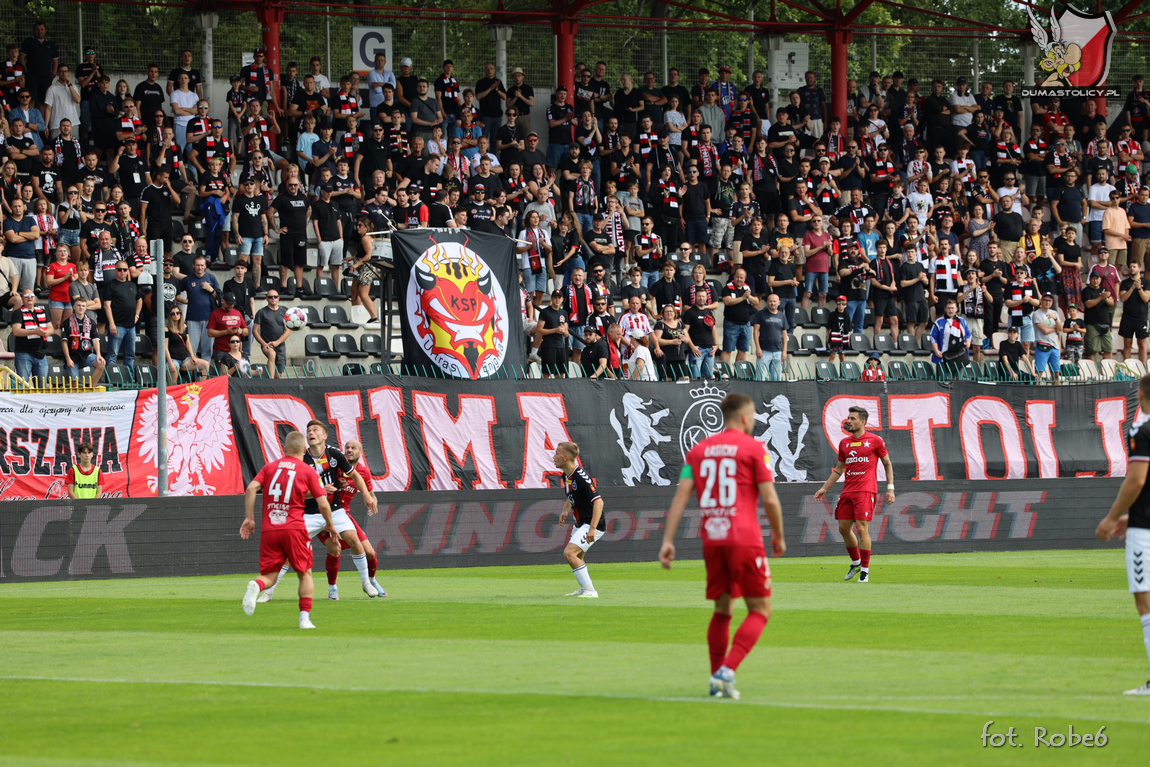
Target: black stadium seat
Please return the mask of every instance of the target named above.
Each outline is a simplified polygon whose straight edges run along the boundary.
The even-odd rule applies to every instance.
[[[366,351],[361,351],[357,345],[354,337],[348,334],[336,334],[333,340],[333,350],[346,357],[351,358],[365,358],[369,356]]]
[[[369,355],[375,357],[382,357],[383,351],[382,340],[379,335],[371,333],[365,333],[360,335],[360,348]]]
[[[313,287],[316,296],[323,299],[331,301],[343,301],[348,300],[348,297],[342,294],[334,281],[329,278],[316,278]]]
[[[313,329],[328,329],[332,327],[331,323],[324,322],[318,310],[314,305],[308,304],[300,304],[299,308],[303,310],[307,316],[307,327]]]
[[[334,304],[328,304],[323,307],[323,321],[331,325],[343,329],[358,329],[361,325],[350,321],[346,311],[342,305]]]
[[[332,359],[339,358],[342,354],[331,350],[326,337],[316,334],[308,334],[305,339],[305,353],[310,357],[318,357],[322,359]]]

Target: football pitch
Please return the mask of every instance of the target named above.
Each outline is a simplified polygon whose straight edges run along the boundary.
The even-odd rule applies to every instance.
[[[739,701],[709,699],[703,563],[683,560],[666,572],[655,562],[590,566],[600,600],[564,598],[576,586],[566,565],[379,572],[390,597],[370,601],[359,589],[354,570],[340,573],[342,601],[328,602],[322,572],[318,574],[313,631],[298,630],[294,578],[250,618],[240,610],[246,576],[16,584],[1,586],[0,765],[730,765],[1144,764],[1150,747],[1150,700],[1120,694],[1148,680],[1150,673],[1119,550],[884,556],[878,551],[869,584],[845,583],[846,557],[773,560],[774,614],[759,644],[738,671]],[[1075,735],[1105,733],[1105,747],[1035,746],[1035,727],[1046,728],[1046,741],[1072,727]],[[990,720],[989,734],[1017,731],[1017,747],[983,748],[982,733]]]

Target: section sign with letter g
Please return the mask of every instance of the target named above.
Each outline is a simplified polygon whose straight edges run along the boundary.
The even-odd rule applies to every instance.
[[[364,75],[375,67],[375,57],[379,52],[387,55],[387,68],[394,69],[394,61],[392,53],[392,29],[388,27],[376,27],[358,26],[352,28],[352,39],[353,69]]]

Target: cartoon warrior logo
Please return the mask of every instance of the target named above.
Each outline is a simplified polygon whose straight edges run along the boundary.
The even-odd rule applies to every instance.
[[[1091,87],[1099,85],[1105,81],[1109,68],[1112,42],[1116,33],[1116,28],[1109,12],[1090,17],[1069,6],[1059,15],[1051,8],[1049,33],[1039,22],[1032,10],[1028,8],[1032,36],[1044,56],[1040,63],[1041,69],[1051,74],[1039,85],[1045,87]]]
[[[417,341],[427,356],[449,376],[474,379],[495,374],[505,358],[509,330],[505,296],[501,285],[488,264],[465,243],[438,243],[434,242],[414,263],[407,293],[407,308],[409,320]]]

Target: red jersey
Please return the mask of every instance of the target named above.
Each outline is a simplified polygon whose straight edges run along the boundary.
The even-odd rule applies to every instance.
[[[881,458],[888,454],[884,441],[878,436],[865,432],[858,438],[850,436],[844,438],[839,442],[838,458],[845,466],[843,493],[877,493],[877,467]]]
[[[338,508],[349,512],[351,502],[358,490],[353,480],[344,472],[340,471],[337,475],[338,487],[342,488],[335,493],[332,505],[333,509]],[[371,488],[371,475],[362,460],[355,464],[354,469],[363,479],[367,487]],[[347,483],[346,488],[341,481],[346,479]]]
[[[309,492],[314,499],[326,496],[317,472],[301,460],[287,455],[280,459],[266,465],[254,478],[263,487],[263,504],[262,529],[291,530],[308,531],[303,519],[305,499]]]
[[[763,536],[758,517],[759,496],[757,484],[765,481],[773,482],[773,475],[769,467],[770,458],[764,444],[751,436],[737,430],[729,429],[699,443],[688,452],[681,476],[694,479],[697,499],[703,515],[703,538],[705,543],[713,545],[763,545]]]

